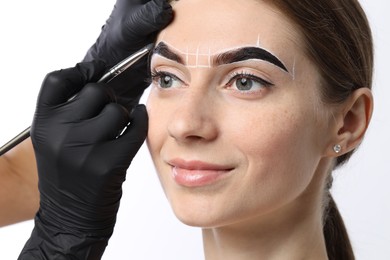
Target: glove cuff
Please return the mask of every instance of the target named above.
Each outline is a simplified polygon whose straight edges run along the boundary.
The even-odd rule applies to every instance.
[[[35,218],[35,225],[30,238],[26,243],[18,259],[18,260],[47,259],[48,255],[52,259],[64,260],[71,259],[83,259],[90,260],[101,259],[109,240],[110,236],[96,236],[88,234],[75,232],[71,231],[71,232],[60,226],[53,225],[53,223],[48,223],[43,219],[41,217],[39,212]]]

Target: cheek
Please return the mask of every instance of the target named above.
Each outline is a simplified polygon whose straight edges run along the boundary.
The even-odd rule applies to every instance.
[[[153,94],[153,89],[151,89],[146,105],[149,119],[149,124],[148,133],[146,141],[148,148],[150,154],[158,177],[162,185],[164,192],[166,192],[166,180],[165,182],[163,173],[165,168],[163,163],[161,159],[161,150],[167,138],[167,116],[166,112],[167,108],[164,106],[164,102]]]
[[[266,193],[271,197],[276,189],[281,196],[281,191],[288,193],[302,191],[309,183],[314,173],[317,164],[320,158],[318,148],[314,145],[316,138],[314,120],[311,120],[311,115],[307,115],[298,108],[294,111],[289,111],[281,109],[268,109],[264,108],[255,116],[248,114],[231,114],[234,118],[234,127],[230,127],[230,135],[229,140],[235,145],[235,149],[239,150],[245,159],[247,167],[246,172],[247,187],[253,187],[254,191],[259,193],[259,186],[263,197]]]
[[[234,124],[228,124],[223,128],[227,129],[230,128],[230,134],[235,141],[234,141],[245,154],[249,154],[261,158],[264,156],[283,155],[285,150],[290,150],[299,143],[305,133],[306,129],[304,120],[296,113],[284,111],[272,108],[268,109],[264,107],[256,111],[262,111],[258,113],[248,113],[244,111],[240,111],[243,113],[235,113],[232,111],[229,115],[230,119],[226,119],[225,122],[234,122]]]
[[[166,133],[166,126],[165,124],[166,120],[164,114],[161,110],[164,107],[159,103],[163,102],[154,96],[152,89],[151,91],[146,104],[149,120],[149,124],[147,140],[148,147],[153,158],[156,156],[156,152],[158,151],[159,147],[161,147],[164,136]]]
[[[160,157],[160,152],[164,145],[171,147],[173,143],[169,141],[167,128],[177,104],[172,100],[161,99],[152,89],[147,103],[149,122],[148,145],[160,179],[165,192],[176,214],[182,221],[202,226],[233,222],[240,219],[273,211],[298,197],[308,186],[312,178],[319,159],[317,146],[315,141],[319,136],[315,118],[308,105],[295,105],[290,101],[280,102],[280,106],[273,102],[257,102],[247,103],[215,98],[213,105],[213,121],[219,128],[219,137],[211,144],[211,148],[222,152],[219,155],[235,159],[238,166],[237,173],[225,187],[211,196],[200,196],[196,194],[183,193],[175,188],[166,173],[167,169]]]
[[[168,126],[172,119],[172,114],[175,110],[177,106],[174,100],[169,99],[161,98],[160,94],[156,88],[152,87],[146,104],[149,120],[149,125],[147,139],[146,139],[149,151],[151,155],[156,168],[159,174],[160,169],[161,159],[161,150],[165,143],[166,144],[169,138]]]

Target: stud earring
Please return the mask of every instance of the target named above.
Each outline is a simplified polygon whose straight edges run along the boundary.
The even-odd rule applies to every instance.
[[[336,154],[340,153],[341,151],[341,147],[342,149],[341,145],[338,144],[334,146],[333,149]]]

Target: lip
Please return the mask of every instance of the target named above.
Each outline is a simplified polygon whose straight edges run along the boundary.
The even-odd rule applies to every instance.
[[[213,164],[197,160],[188,161],[181,159],[175,159],[168,162],[168,163],[172,168],[172,177],[176,183],[182,186],[191,187],[198,187],[210,185],[220,181],[226,177],[233,169],[233,167],[222,165]]]

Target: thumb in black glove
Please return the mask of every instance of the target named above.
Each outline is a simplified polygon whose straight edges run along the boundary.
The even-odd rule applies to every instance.
[[[170,23],[173,16],[173,12],[171,7],[167,0],[117,0],[113,10],[109,18],[104,26],[95,44],[89,50],[83,61],[89,61],[99,59],[105,61],[107,65],[106,70],[110,68],[122,60],[146,45],[154,42],[158,32]],[[129,108],[134,106],[148,84],[146,80],[148,76],[147,63],[147,58],[145,57],[128,71],[124,72],[121,76],[121,81],[115,80],[110,83],[110,86],[114,91],[117,97],[117,102]],[[132,86],[138,86],[137,91],[128,88],[127,82],[131,82]],[[133,98],[138,95],[138,99]]]
[[[18,259],[99,259],[103,253],[114,227],[122,191],[122,184],[125,179],[127,169],[146,137],[148,124],[145,106],[137,106],[130,116],[124,107],[112,102],[113,96],[111,92],[104,84],[88,83],[95,81],[105,68],[102,62],[79,63],[76,67],[55,72],[48,74],[42,85],[31,130],[31,135],[37,162],[39,178],[40,208],[35,219],[35,227],[30,238]],[[79,91],[81,91],[73,100],[66,101]],[[122,135],[118,136],[122,129],[128,126]]]

